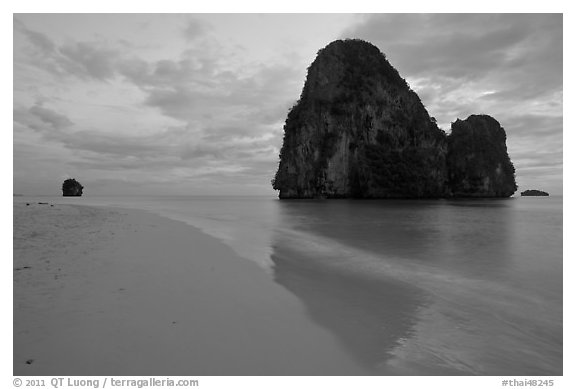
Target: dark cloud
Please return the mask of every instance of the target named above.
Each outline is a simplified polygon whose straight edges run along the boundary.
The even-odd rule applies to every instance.
[[[111,48],[100,42],[77,42],[58,45],[52,41],[49,37],[44,34],[28,29],[23,23],[19,22],[15,24],[15,30],[27,38],[30,45],[30,57],[28,64],[62,77],[74,76],[85,80],[89,79],[104,80],[111,79],[114,75],[115,62],[119,54],[118,50]]]
[[[189,18],[183,32],[184,37],[188,42],[192,42],[201,37],[205,35],[210,29],[210,25],[204,21],[197,19]]]
[[[16,30],[21,32],[29,39],[32,44],[36,47],[43,53],[49,55],[53,55],[56,51],[56,46],[48,37],[43,34],[28,29],[21,23],[15,23]]]
[[[47,125],[57,132],[74,124],[72,122],[68,117],[53,110],[44,107],[38,103],[28,109],[25,109],[21,107],[14,109],[13,114],[14,121],[24,125],[35,130],[41,130]],[[54,133],[54,131],[50,131],[50,133]]]
[[[60,65],[64,71],[82,78],[92,78],[100,80],[105,80],[113,78],[115,74],[115,62],[118,55],[117,51],[104,47],[97,43],[78,42],[73,44],[64,45],[59,48],[59,52],[61,56]]]
[[[149,89],[145,102],[148,106],[159,108],[164,115],[184,120],[190,119],[191,113],[195,111],[194,109],[197,98],[202,98],[201,94],[198,94],[189,88],[177,85],[169,88],[153,88]]]
[[[562,60],[562,14],[386,14],[371,16],[363,23],[345,32],[344,36],[366,39],[377,45],[384,52],[395,67],[406,76],[442,76],[465,79],[486,77],[505,70],[520,77],[535,73],[539,76],[550,73],[551,77],[545,81],[548,86],[552,80],[556,86],[561,85],[562,79],[561,74],[549,70],[561,68]]]

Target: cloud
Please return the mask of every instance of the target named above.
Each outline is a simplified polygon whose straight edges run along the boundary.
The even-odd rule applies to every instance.
[[[129,136],[120,131],[109,133],[105,133],[95,130],[90,130],[78,128],[71,128],[73,124],[66,116],[49,109],[34,106],[28,109],[19,108],[14,110],[14,121],[19,124],[31,129],[38,133],[47,141],[55,142],[80,155],[84,152],[89,152],[103,159],[119,162],[124,159],[130,159],[136,162],[161,156],[177,154],[178,147],[167,141],[171,135],[170,131],[144,136]]]
[[[44,54],[53,55],[56,51],[56,46],[46,35],[27,29],[22,23],[15,20],[14,26],[16,31],[20,32],[28,38],[30,42]]]
[[[53,110],[43,107],[41,103],[37,103],[28,109],[27,110],[21,107],[14,110],[13,113],[14,121],[24,125],[35,130],[41,130],[47,126],[48,126],[57,132],[73,125],[72,121],[68,117]],[[50,133],[54,133],[54,131],[50,131]]]
[[[99,80],[107,80],[113,78],[115,74],[115,62],[118,55],[116,50],[103,47],[100,43],[94,42],[90,43],[86,42],[78,42],[61,46],[58,50],[60,57],[55,57],[56,61],[60,66],[63,72],[76,75],[82,78],[91,78]]]
[[[232,128],[210,128],[202,131],[186,126],[174,127],[147,135],[128,135],[122,130],[104,133],[100,131],[82,128],[82,125],[73,123],[65,114],[39,104],[28,107],[18,107],[14,109],[15,130],[19,136],[14,139],[14,149],[28,150],[29,137],[25,137],[24,130],[29,129],[42,138],[42,147],[46,150],[58,150],[61,159],[87,174],[92,171],[97,176],[107,177],[117,174],[131,172],[132,178],[139,177],[151,183],[164,181],[167,176],[177,179],[197,179],[201,177],[229,176],[228,180],[236,180],[232,175],[250,173],[256,175],[249,180],[257,182],[267,182],[278,153],[277,148],[271,144],[278,141],[278,134],[271,135],[267,134],[255,136],[249,135],[250,131],[236,131]],[[30,160],[19,158],[17,163],[25,165],[38,159]]]
[[[366,39],[377,45],[403,74],[413,76],[430,74],[469,79],[483,77],[504,69],[511,70],[515,68],[520,74],[528,73],[560,65],[562,60],[562,14],[385,14],[371,16],[362,23],[346,31],[344,36]],[[561,84],[561,75],[554,74],[555,81]]]
[[[15,22],[15,32],[22,34],[27,40],[29,45],[28,50],[29,57],[26,64],[49,72],[60,77],[74,76],[84,80],[93,79],[103,81],[114,77],[115,62],[119,55],[119,51],[102,42],[75,42],[58,45],[47,36],[43,34],[29,29],[21,22]]]
[[[199,33],[194,37],[201,40],[183,51],[179,59],[163,59],[155,61],[147,61],[127,52],[123,52],[102,42],[69,42],[64,45],[58,45],[45,35],[31,30],[19,22],[17,30],[27,37],[34,49],[28,63],[61,77],[75,77],[83,80],[90,79],[99,81],[124,80],[138,87],[145,95],[143,103],[159,109],[164,115],[186,122],[220,117],[233,116],[242,121],[248,117],[256,121],[261,114],[268,124],[283,119],[286,103],[298,95],[304,73],[304,69],[296,69],[288,64],[253,64],[237,65],[235,70],[230,70],[230,63],[224,63],[226,59],[234,57],[216,42],[209,38],[203,39],[198,31],[208,28],[200,21],[190,20],[187,28]]]
[[[192,42],[205,35],[212,27],[206,22],[199,19],[189,18],[183,32],[184,37],[188,42]]]
[[[448,131],[455,118],[465,119],[471,114],[488,114],[496,118],[507,131],[509,153],[517,168],[517,176],[520,183],[542,180],[561,188],[562,166],[562,116],[563,20],[560,14],[379,14],[368,16],[361,22],[345,31],[342,36],[365,39],[379,47],[394,67],[406,78],[425,104],[431,116],[436,117],[441,127]]]
[[[563,131],[563,118],[558,116],[552,116],[529,114],[524,115],[514,116],[507,117],[508,124],[506,128],[507,132],[512,133],[516,139],[523,138],[534,138],[532,140],[537,143],[538,140],[544,140],[548,138],[557,139],[561,139]]]
[[[372,15],[363,22],[346,31],[343,35],[365,39],[377,45],[405,78],[419,80],[420,85],[435,84],[437,95],[453,93],[455,86],[478,94],[489,90],[495,93],[489,96],[492,101],[512,99],[515,103],[519,100],[529,100],[546,96],[562,88],[562,14],[394,14],[390,15]]]
[[[125,44],[122,52],[101,42],[80,42],[70,41],[62,46],[45,36],[20,25],[19,30],[33,47],[29,60],[38,60],[34,66],[60,77],[83,81],[88,80],[104,82],[110,85],[131,84],[142,92],[142,109],[149,107],[170,118],[176,119],[181,125],[162,130],[158,129],[147,135],[130,135],[120,127],[115,131],[90,128],[90,121],[80,120],[74,123],[58,110],[37,104],[30,107],[21,107],[14,110],[14,120],[22,126],[34,130],[46,140],[63,146],[76,156],[75,166],[109,172],[123,170],[157,172],[181,168],[188,169],[192,177],[250,172],[267,185],[277,162],[282,124],[290,104],[299,94],[305,69],[291,67],[289,63],[275,64],[237,63],[235,56],[210,38],[202,37],[208,27],[191,22],[187,25],[188,33],[194,32],[194,46],[183,48],[179,57],[147,60],[135,55],[130,46]]]
[[[214,85],[215,81],[211,79],[215,72],[214,65],[214,61],[204,58],[195,58],[193,59],[184,57],[179,60],[171,60],[165,59],[153,62],[149,62],[136,58],[126,58],[118,62],[117,73],[136,85],[144,89],[149,88],[166,88],[178,86],[186,84],[194,83],[200,87],[209,87]]]

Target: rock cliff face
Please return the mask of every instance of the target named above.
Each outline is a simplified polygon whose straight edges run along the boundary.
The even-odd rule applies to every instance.
[[[447,162],[449,177],[448,185],[452,196],[457,197],[509,197],[516,191],[517,187],[515,180],[515,170],[507,152],[505,131],[495,119],[487,115],[472,115],[463,121],[458,119],[452,125],[452,130],[448,138],[448,149]]]
[[[374,45],[360,40],[340,40],[331,43],[320,51],[308,70],[307,78],[299,100],[289,112],[284,127],[284,137],[278,170],[273,181],[273,188],[279,190],[279,198],[436,198],[454,195],[473,196],[483,192],[485,196],[498,196],[508,194],[508,189],[500,191],[497,186],[508,176],[509,165],[501,162],[501,173],[489,169],[498,170],[498,163],[485,165],[477,172],[470,164],[452,163],[456,170],[450,180],[447,156],[451,155],[459,161],[460,152],[448,152],[449,143],[457,147],[468,131],[473,139],[479,137],[501,148],[501,139],[505,143],[505,135],[492,142],[490,137],[482,138],[483,130],[476,130],[473,124],[457,130],[461,134],[449,139],[430,116],[416,94]],[[476,184],[476,173],[489,173],[489,182],[484,186]],[[459,185],[455,192],[449,186],[450,181]]]
[[[430,117],[418,97],[376,47],[369,43],[357,40],[334,41],[321,51],[310,67],[300,100],[290,111],[286,120],[284,141],[280,156],[280,165],[274,181],[274,188],[280,190],[280,198],[351,197],[370,198],[417,197],[438,197],[444,195],[446,142],[445,135]]]

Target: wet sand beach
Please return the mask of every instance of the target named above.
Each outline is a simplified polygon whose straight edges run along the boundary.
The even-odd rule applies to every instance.
[[[260,267],[240,257],[223,243],[191,226],[142,211],[54,204],[20,203],[14,203],[14,375],[361,375],[372,374],[347,354],[335,337],[308,317],[300,301],[277,283]]]

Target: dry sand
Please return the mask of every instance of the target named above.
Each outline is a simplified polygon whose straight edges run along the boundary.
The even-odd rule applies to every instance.
[[[307,317],[303,306],[295,297],[273,281],[263,269],[240,257],[218,240],[191,226],[140,211],[60,205],[14,203],[14,375],[361,375],[370,374],[347,355],[334,337]]]

